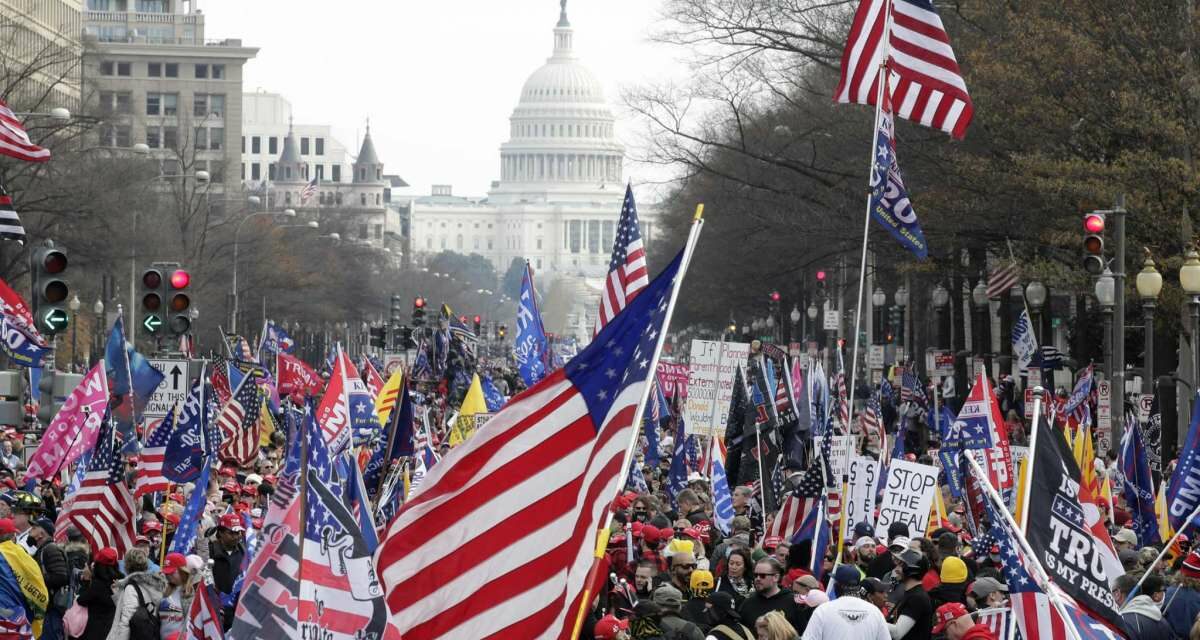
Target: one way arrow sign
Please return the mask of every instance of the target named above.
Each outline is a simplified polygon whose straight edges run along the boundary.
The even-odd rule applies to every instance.
[[[182,405],[186,399],[189,384],[188,365],[187,360],[151,359],[149,363],[164,374],[164,380],[150,397],[145,408],[144,415],[153,418],[165,417],[173,405],[177,404]]]

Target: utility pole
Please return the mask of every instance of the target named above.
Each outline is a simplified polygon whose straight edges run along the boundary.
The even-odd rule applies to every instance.
[[[1112,420],[1112,442],[1119,443],[1123,435],[1123,424],[1125,393],[1125,315],[1126,273],[1125,199],[1123,193],[1117,200],[1112,213],[1114,220],[1114,233],[1116,241],[1114,271],[1114,301],[1112,377],[1112,385],[1114,401],[1113,413],[1116,419]]]

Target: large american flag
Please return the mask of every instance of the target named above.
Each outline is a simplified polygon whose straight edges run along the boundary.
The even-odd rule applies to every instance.
[[[0,185],[0,238],[14,240],[23,244],[26,236],[26,234],[19,217],[14,208],[12,199],[2,185]]]
[[[118,453],[118,447],[114,438],[112,421],[106,421],[101,427],[92,456],[78,488],[74,494],[68,497],[64,510],[66,522],[78,528],[94,550],[113,546],[121,556],[132,546],[134,536],[135,498],[124,483],[124,461]]]
[[[49,160],[51,156],[50,151],[32,143],[22,123],[18,120],[16,115],[9,107],[4,100],[0,99],[0,154],[29,162],[44,162]]]
[[[838,103],[876,104],[880,61],[886,52],[891,100],[898,115],[908,120],[944,131],[957,138],[964,136],[973,114],[973,107],[942,21],[930,0],[860,0],[848,37],[841,64],[841,80],[833,96]],[[890,36],[885,43],[884,33],[888,23],[885,9],[892,6]]]
[[[631,185],[628,184],[621,211],[608,272],[601,300],[595,332],[598,333],[618,313],[630,303],[649,284],[645,250],[643,245],[635,203]]]
[[[658,340],[667,329],[666,313],[682,259],[682,254],[602,329],[594,341],[572,360],[511,401],[484,426],[434,467],[392,522],[376,556],[392,617],[406,640],[441,638],[569,638],[593,560],[596,531],[605,524],[606,511],[624,478],[624,453],[637,432],[635,415],[655,371]]]
[[[175,424],[177,406],[172,406],[167,416],[158,422],[157,426],[153,428],[139,455],[135,488],[134,498],[150,493],[169,490],[171,482],[163,475],[163,464],[166,448]]]
[[[252,377],[246,375],[234,396],[224,405],[217,420],[222,439],[219,454],[222,460],[233,462],[237,464],[246,464],[254,460],[258,453],[260,432],[259,427],[259,413],[260,391]]]

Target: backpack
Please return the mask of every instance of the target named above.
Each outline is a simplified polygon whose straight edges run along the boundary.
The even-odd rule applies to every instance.
[[[160,622],[157,612],[157,606],[152,603],[147,603],[139,586],[133,584],[138,601],[138,606],[129,621],[129,640],[160,640]]]

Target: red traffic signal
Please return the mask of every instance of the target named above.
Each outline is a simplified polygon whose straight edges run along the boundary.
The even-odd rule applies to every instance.
[[[826,272],[823,270],[818,270],[816,273],[816,278],[819,282],[823,282],[826,278]]]
[[[414,308],[420,309],[425,307],[426,303],[424,299],[420,297],[415,297],[413,304]]]
[[[479,315],[475,315],[473,319],[473,322],[478,326],[481,322],[481,316]]]
[[[1096,234],[1103,233],[1105,229],[1105,220],[1103,215],[1091,213],[1084,216],[1084,226],[1086,231],[1091,234]]]
[[[772,291],[770,294],[770,300],[773,302],[779,302],[781,299],[781,294],[777,291]]]
[[[42,260],[44,272],[50,274],[58,274],[64,271],[68,265],[68,261],[66,256],[63,252],[56,250],[48,250],[43,255]]]
[[[170,283],[173,289],[185,289],[190,283],[190,274],[186,271],[181,269],[177,269],[170,275]]]

